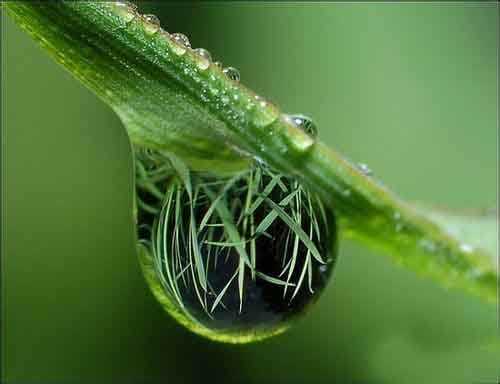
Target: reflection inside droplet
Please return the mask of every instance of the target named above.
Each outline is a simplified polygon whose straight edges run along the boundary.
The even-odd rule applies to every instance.
[[[228,67],[223,69],[223,73],[229,78],[234,81],[238,82],[240,79],[240,74],[238,70],[236,68],[232,67]]]
[[[247,171],[235,176],[220,178],[204,174],[190,174],[189,188],[177,178],[167,185],[161,177],[163,166],[154,153],[137,153],[136,159],[142,170],[137,173],[138,182],[137,197],[139,238],[146,247],[149,256],[141,260],[144,268],[154,271],[154,280],[149,280],[157,296],[171,314],[189,328],[214,339],[244,342],[284,331],[293,319],[304,312],[317,298],[327,283],[335,262],[336,229],[334,216],[317,197],[306,190],[294,179],[277,174],[264,165],[255,165]],[[155,180],[150,188],[142,180],[152,174]]]

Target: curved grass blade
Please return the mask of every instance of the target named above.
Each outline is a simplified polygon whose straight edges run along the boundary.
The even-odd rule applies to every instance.
[[[219,173],[236,172],[247,169],[250,157],[255,157],[282,173],[296,177],[318,194],[329,208],[335,210],[342,236],[359,241],[392,257],[394,261],[416,272],[433,278],[447,287],[458,287],[493,304],[497,301],[498,273],[492,262],[495,256],[483,242],[470,252],[461,239],[438,222],[439,218],[406,203],[379,182],[371,178],[338,153],[312,138],[293,125],[269,102],[257,103],[255,93],[228,78],[214,65],[208,65],[193,51],[179,45],[165,33],[152,29],[140,15],[130,15],[110,2],[53,1],[49,2],[7,1],[1,6],[58,61],[114,109],[122,120],[134,145],[172,152],[192,169]]]

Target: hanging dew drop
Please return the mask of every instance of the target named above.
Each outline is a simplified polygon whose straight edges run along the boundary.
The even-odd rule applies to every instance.
[[[254,341],[283,332],[290,326],[292,321],[307,310],[317,299],[328,282],[335,263],[337,234],[334,214],[317,197],[292,178],[278,174],[265,165],[256,163],[246,171],[231,177],[215,177],[211,175],[181,171],[177,177],[167,159],[158,152],[136,151],[137,182],[138,229],[140,260],[146,278],[154,294],[170,314],[189,329],[214,340],[237,343]]]
[[[223,73],[230,79],[234,81],[239,82],[240,80],[240,74],[238,70],[236,68],[232,67],[227,67],[223,69]]]

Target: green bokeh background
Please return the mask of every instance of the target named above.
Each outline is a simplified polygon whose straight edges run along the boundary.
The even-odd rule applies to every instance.
[[[335,277],[317,305],[289,333],[258,344],[232,347],[207,341],[184,330],[163,312],[148,290],[139,269],[133,243],[131,154],[125,130],[111,110],[55,63],[4,15],[1,21],[3,30],[3,151],[4,193],[3,226],[3,317],[2,352],[4,373],[7,383],[82,383],[113,382],[198,383],[202,381],[260,383],[264,382],[415,383],[495,382],[500,370],[500,351],[486,347],[497,334],[497,310],[457,292],[448,292],[436,284],[391,264],[388,259],[351,242],[342,242]],[[217,59],[240,69],[244,83],[274,101],[286,111],[307,113],[318,123],[321,139],[353,160],[367,163],[382,180],[406,199],[459,208],[496,206],[497,194],[497,80],[498,10],[493,4],[330,4],[203,3],[170,5],[142,4],[141,9],[158,14],[166,30],[188,33],[194,46],[208,48]]]

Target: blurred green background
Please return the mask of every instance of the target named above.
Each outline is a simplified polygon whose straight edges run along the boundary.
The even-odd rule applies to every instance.
[[[133,244],[131,155],[127,135],[114,113],[54,62],[26,35],[3,14],[3,162],[4,182],[3,327],[2,350],[5,379],[7,383],[190,382],[300,383],[309,382],[370,383],[452,383],[494,382],[500,371],[500,352],[485,347],[497,334],[497,310],[457,292],[450,292],[391,264],[389,260],[355,244],[342,241],[335,276],[319,303],[289,333],[255,345],[233,346],[209,342],[184,330],[163,312],[146,287],[137,262]],[[141,10],[157,14],[166,30],[186,32],[195,47],[204,47],[225,63],[241,70],[242,82],[279,104],[286,111],[311,115],[319,126],[321,139],[355,161],[367,163],[381,179],[404,198],[458,208],[496,206],[497,177],[497,72],[498,10],[494,4],[291,4],[241,3],[141,4]]]

